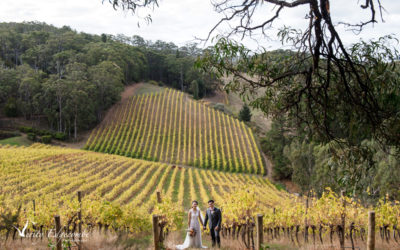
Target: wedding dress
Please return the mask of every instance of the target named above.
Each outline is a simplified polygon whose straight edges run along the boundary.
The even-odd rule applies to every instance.
[[[191,215],[190,228],[194,228],[196,231],[196,235],[193,237],[190,236],[188,231],[184,242],[182,245],[178,245],[177,244],[176,249],[180,249],[193,248],[206,248],[208,247],[202,245],[201,233],[201,229],[199,220],[199,216],[203,223],[204,223],[204,219],[202,214],[201,213],[199,208],[197,208],[194,212],[193,209],[190,209]]]

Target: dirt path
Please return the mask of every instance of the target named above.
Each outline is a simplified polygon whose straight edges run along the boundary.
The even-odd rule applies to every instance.
[[[266,164],[267,176],[269,180],[273,181],[272,177],[272,173],[273,169],[272,168],[272,164],[271,162],[265,154],[260,149],[260,153],[262,154],[262,158],[263,157]]]
[[[121,94],[121,100],[117,103],[107,110],[102,121],[97,125],[97,127],[103,123],[106,123],[113,119],[113,117],[116,113],[115,111],[126,101],[134,94],[137,89],[141,87],[143,83],[138,83],[134,84],[126,86],[124,90]]]
[[[143,83],[137,83],[133,84],[126,86],[124,90],[121,94],[121,102],[123,102],[133,95],[134,95],[137,89],[143,85]]]
[[[54,144],[59,146],[71,148],[76,149],[81,149],[85,146],[86,142],[90,135],[91,131],[91,130],[89,131],[85,131],[85,132],[78,135],[78,141],[76,142],[71,142],[55,141],[55,143]]]
[[[299,193],[300,191],[300,190],[299,186],[294,183],[293,181],[289,180],[281,180],[277,182],[280,183],[282,183],[286,188],[286,190],[290,193]],[[271,161],[268,158],[261,150],[262,157],[264,158],[266,165],[267,173],[267,177],[271,182],[275,183],[277,181],[273,179],[273,169]]]
[[[218,103],[222,103],[226,105],[228,105],[227,100],[228,100],[226,92],[218,90],[216,90],[213,96],[211,96],[203,98],[203,99],[205,102]]]

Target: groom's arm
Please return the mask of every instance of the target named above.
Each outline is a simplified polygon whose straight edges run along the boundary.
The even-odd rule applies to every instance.
[[[208,213],[206,210],[206,215],[203,227],[206,227],[208,219]]]

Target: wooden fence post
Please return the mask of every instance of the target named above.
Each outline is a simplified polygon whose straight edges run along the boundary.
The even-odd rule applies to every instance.
[[[368,233],[367,246],[367,250],[375,250],[375,211],[369,211],[368,218]]]
[[[310,192],[308,192],[306,202],[305,215],[304,222],[305,226],[304,235],[304,243],[307,243],[308,241],[308,227],[309,229],[307,217],[309,205],[309,200]]]
[[[340,245],[341,249],[344,249],[345,241],[345,213],[346,201],[344,196],[345,194],[345,193],[342,189],[341,194],[341,195],[343,211],[341,215],[341,225],[342,231],[340,237]]]
[[[162,200],[160,191],[158,191],[156,192],[157,196],[157,201],[158,203],[162,203]]]
[[[156,250],[160,250],[159,240],[158,219],[159,219],[158,215],[155,215],[154,213],[153,218],[153,233],[154,245],[154,249]]]
[[[263,243],[263,215],[259,214],[257,214],[257,234],[256,245],[255,249],[258,250],[260,250]]]
[[[55,219],[56,235],[55,234],[56,248],[58,250],[62,250],[62,239],[59,237],[61,232],[61,226],[60,217],[59,215],[55,215]]]
[[[81,219],[82,221],[81,211],[82,207],[81,202],[81,191],[79,191],[77,192],[79,205],[80,207],[78,213],[78,221],[79,219],[78,227],[79,239],[78,250],[81,250],[82,248],[82,224]]]
[[[36,221],[36,204],[34,199],[33,201],[33,214]],[[36,226],[34,225],[33,224],[33,229],[36,230]]]

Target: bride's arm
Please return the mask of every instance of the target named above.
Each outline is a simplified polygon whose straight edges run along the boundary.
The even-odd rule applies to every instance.
[[[199,216],[200,214],[199,219],[202,227],[203,226],[204,227],[203,219],[203,215],[199,209]]]
[[[190,228],[190,223],[191,225],[190,221],[191,223],[191,211],[189,211],[188,214],[188,228]]]
[[[199,209],[199,214],[200,216],[198,218],[202,226],[204,227],[203,218],[201,211]]]

